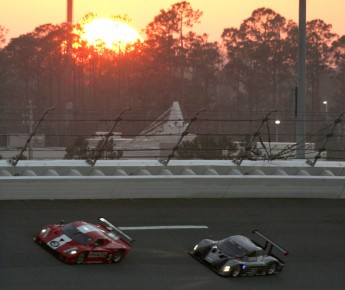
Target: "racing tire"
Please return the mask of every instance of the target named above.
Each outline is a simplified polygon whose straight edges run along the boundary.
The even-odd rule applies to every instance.
[[[86,256],[86,252],[81,252],[78,256],[76,260],[76,264],[80,264],[84,263],[85,258]]]
[[[112,261],[113,263],[117,263],[121,261],[123,257],[124,251],[125,250],[120,250],[116,252],[115,252],[112,257]]]
[[[240,274],[240,266],[235,266],[231,272],[230,274],[232,278],[235,278],[239,276]]]
[[[276,272],[277,268],[277,263],[272,263],[268,265],[267,271],[267,275],[272,275]]]

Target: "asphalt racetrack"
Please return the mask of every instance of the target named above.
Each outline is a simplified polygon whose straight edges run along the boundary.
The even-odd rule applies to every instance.
[[[1,234],[0,247],[0,290],[11,290],[90,289],[143,290],[165,290],[176,289],[180,290],[267,289],[339,290],[345,288],[345,200],[304,199],[135,199],[133,200],[83,200],[53,201],[0,201],[0,230]],[[96,223],[99,216],[104,216],[115,225],[130,228],[125,232],[136,239],[135,245],[125,260],[118,264],[66,265],[32,241],[33,236],[46,224],[59,223],[62,218],[66,221],[83,220]],[[187,253],[198,241],[209,236],[218,239],[235,234],[242,234],[253,238],[252,229],[258,229],[290,252],[289,256],[285,257],[286,266],[281,274],[270,277],[266,276],[233,278],[222,278],[191,257]]]

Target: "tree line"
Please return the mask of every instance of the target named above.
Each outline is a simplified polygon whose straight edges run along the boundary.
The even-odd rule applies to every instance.
[[[27,132],[27,125],[23,124],[23,114],[27,114],[29,99],[34,104],[36,117],[47,108],[54,106],[55,110],[39,130],[47,136],[47,146],[68,146],[79,136],[90,136],[97,130],[106,131],[111,120],[126,107],[133,108],[125,116],[134,122],[121,122],[118,129],[128,135],[137,135],[151,119],[155,119],[175,101],[179,101],[186,119],[200,109],[206,109],[201,118],[193,127],[196,134],[227,135],[233,140],[253,133],[257,124],[266,113],[274,109],[278,110],[276,117],[280,119],[280,141],[294,142],[295,89],[297,84],[298,24],[268,8],[257,8],[238,28],[225,27],[219,41],[211,42],[206,34],[197,34],[192,28],[201,21],[203,12],[193,8],[187,1],[174,3],[169,9],[162,9],[144,29],[144,40],[127,47],[126,51],[115,51],[108,49],[101,43],[97,47],[91,46],[75,31],[82,29],[79,23],[71,27],[66,22],[59,25],[45,24],[37,27],[31,32],[12,39],[6,45],[6,28],[0,25],[0,142],[4,143],[4,136],[17,132]],[[344,109],[345,75],[345,37],[332,32],[332,26],[319,19],[307,21],[307,133],[311,136],[316,132],[320,132]],[[341,129],[331,145],[342,150],[344,145]],[[84,19],[95,17],[91,14]],[[322,103],[327,100],[327,107]]]

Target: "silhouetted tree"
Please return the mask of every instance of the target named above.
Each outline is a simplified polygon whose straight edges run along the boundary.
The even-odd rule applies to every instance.
[[[228,76],[237,99],[237,108],[240,109],[240,103],[250,104],[251,110],[258,110],[262,111],[277,107],[284,91],[284,82],[291,76],[291,66],[294,64],[290,53],[287,53],[288,47],[286,41],[287,37],[294,27],[294,25],[283,17],[270,9],[265,8],[261,8],[254,11],[251,17],[243,21],[239,29],[231,28],[224,29],[222,36],[223,42],[227,50],[228,61],[225,67],[225,71]],[[243,100],[244,95],[248,96],[249,100]]]
[[[190,80],[190,89],[185,92],[189,94],[189,100],[194,106],[197,105],[201,108],[205,108],[210,105],[210,102],[215,104],[216,100],[211,98],[216,94],[216,88],[218,80],[218,75],[223,62],[219,47],[217,42],[209,42],[207,34],[200,36],[190,34],[191,43],[191,48],[188,54],[188,66],[190,75],[186,78]]]
[[[335,102],[334,106],[337,107],[342,107],[344,102],[345,90],[345,35],[341,37],[337,40],[338,41],[333,42],[333,64],[335,67],[335,87],[337,88],[335,94]]]
[[[320,93],[321,80],[326,74],[330,72],[331,67],[332,43],[336,40],[337,36],[336,34],[331,32],[331,25],[325,23],[324,21],[317,19],[318,20],[313,20],[307,23],[307,79],[309,98],[310,102],[309,103],[311,112],[316,113],[320,112],[322,104]]]
[[[8,28],[7,30],[4,26],[0,25],[0,50],[5,46],[6,40],[6,35],[8,32]]]
[[[184,1],[172,5],[169,10],[161,10],[159,15],[155,17],[153,22],[149,23],[146,28],[147,40],[146,42],[150,50],[151,54],[152,64],[155,68],[156,74],[161,79],[161,83],[166,84],[159,90],[168,92],[168,103],[177,100],[184,100],[185,94],[186,70],[188,67],[188,54],[192,48],[193,40],[190,30],[199,20],[202,14],[199,10],[194,10],[188,2]]]

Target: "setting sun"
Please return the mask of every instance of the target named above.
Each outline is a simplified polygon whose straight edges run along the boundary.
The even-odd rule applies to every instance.
[[[142,40],[141,36],[132,27],[125,23],[118,20],[115,20],[104,18],[93,19],[90,23],[85,23],[81,37],[84,40],[91,46],[104,45],[105,48],[114,50],[115,51],[123,51],[130,45],[134,43],[139,40]]]

